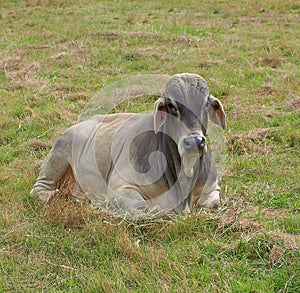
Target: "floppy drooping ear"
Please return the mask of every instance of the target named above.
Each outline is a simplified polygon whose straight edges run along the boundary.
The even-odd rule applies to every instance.
[[[226,116],[224,111],[223,106],[220,101],[216,98],[214,96],[210,95],[208,101],[209,99],[210,106],[209,104],[209,109],[208,111],[210,120],[219,126],[224,130],[226,126]]]
[[[154,107],[154,132],[157,133],[158,133],[161,126],[165,123],[167,114],[165,103],[165,99],[161,97],[155,102]]]

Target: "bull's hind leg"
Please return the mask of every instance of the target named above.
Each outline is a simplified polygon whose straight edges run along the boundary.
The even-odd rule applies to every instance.
[[[38,178],[33,188],[30,193],[31,197],[37,195],[41,200],[45,202],[49,202],[49,201],[56,191],[58,187],[59,182],[68,171],[70,167],[69,161],[68,160],[71,154],[71,149],[67,134],[65,134],[58,139],[52,148],[50,152],[42,164]]]

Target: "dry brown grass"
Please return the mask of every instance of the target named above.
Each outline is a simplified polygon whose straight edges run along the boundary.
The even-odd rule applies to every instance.
[[[49,204],[46,209],[45,220],[46,223],[50,223],[56,225],[62,225],[67,228],[82,228],[85,226],[88,215],[89,205],[89,201],[78,201],[74,200],[71,196],[66,196],[66,194],[62,194],[61,192],[57,192],[52,198]]]
[[[30,148],[34,149],[35,150],[43,149],[47,149],[51,147],[52,147],[52,143],[48,142],[40,141],[42,140],[33,139],[32,140],[28,140],[26,143],[26,145]]]
[[[3,70],[6,76],[11,82],[16,83],[34,83],[38,82],[39,78],[38,79],[38,74],[40,70],[40,66],[39,62],[34,61],[34,62],[26,60],[23,56],[19,55],[17,56],[11,56],[1,61],[0,66],[0,70]]]
[[[280,66],[282,64],[283,60],[283,58],[278,58],[273,57],[269,58],[264,58],[260,60],[259,60],[257,64],[261,66],[267,66],[272,68],[276,68]]]
[[[269,152],[273,149],[273,145],[266,145],[267,139],[271,138],[273,134],[276,130],[275,128],[260,128],[258,129],[254,129],[246,132],[242,132],[237,134],[235,134],[228,138],[227,143],[228,148],[229,152],[234,153],[240,154],[245,153],[258,153],[263,155]]]

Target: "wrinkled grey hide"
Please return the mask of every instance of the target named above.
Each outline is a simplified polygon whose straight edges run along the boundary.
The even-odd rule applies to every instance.
[[[175,74],[167,83],[165,93],[156,101],[153,114],[125,114],[97,115],[70,128],[57,140],[42,165],[39,176],[30,195],[38,195],[42,201],[48,202],[58,188],[67,187],[77,199],[86,197],[92,201],[96,201],[100,199],[116,199],[120,205],[129,210],[149,210],[149,208],[156,207],[165,212],[175,211],[177,213],[188,212],[195,206],[201,206],[215,208],[219,206],[220,200],[216,169],[206,142],[206,132],[209,119],[224,129],[225,125],[225,115],[221,103],[209,93],[208,85],[203,78],[196,74]]]

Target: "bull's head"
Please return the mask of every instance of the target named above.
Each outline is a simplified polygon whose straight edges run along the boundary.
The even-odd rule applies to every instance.
[[[164,125],[164,132],[173,138],[178,146],[178,152],[181,157],[185,175],[190,178],[194,173],[194,167],[198,158],[207,153],[206,132],[209,118],[223,129],[225,129],[225,114],[221,102],[210,94],[206,81],[201,76],[194,74],[189,74],[186,73],[174,75],[167,84],[165,94],[156,101],[154,109],[154,130],[157,134]]]

